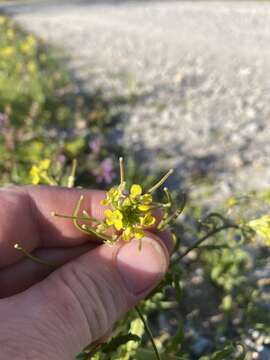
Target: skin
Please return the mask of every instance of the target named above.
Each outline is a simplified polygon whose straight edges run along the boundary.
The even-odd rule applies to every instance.
[[[119,243],[112,247],[102,244],[99,239],[79,232],[69,220],[60,219],[51,216],[52,211],[65,214],[71,214],[81,193],[85,196],[83,207],[91,215],[100,219],[104,218],[104,207],[99,203],[106,195],[101,191],[35,186],[37,187],[17,187],[0,189],[0,355],[0,360],[8,359],[71,360],[86,346],[100,341],[109,334],[115,322],[149,293],[159,282],[166,271],[172,244],[170,233],[166,231],[158,233],[155,225],[146,231],[147,238],[143,243],[142,251],[138,253],[137,241],[133,240],[130,244]],[[13,248],[17,242],[30,252],[55,265],[49,267],[36,263],[27,258],[20,252]],[[161,214],[156,214],[157,224]]]

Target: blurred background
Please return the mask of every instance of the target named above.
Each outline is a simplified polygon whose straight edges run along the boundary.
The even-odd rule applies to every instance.
[[[152,0],[0,1],[0,185],[31,183],[31,167],[47,157],[54,163],[54,176],[61,178],[75,157],[79,162],[77,184],[107,188],[117,179],[117,159],[120,153],[126,157],[129,180],[140,179],[146,186],[157,175],[171,167],[176,169],[169,185],[174,189],[184,189],[189,193],[192,205],[191,212],[201,214],[205,208],[223,207],[241,195],[253,193],[265,194],[265,202],[269,201],[270,161],[270,3],[262,1],[158,1]],[[209,254],[194,265],[191,258],[187,262],[182,281],[185,296],[177,310],[172,310],[172,317],[183,320],[185,332],[183,345],[192,360],[216,349],[216,342],[222,342],[224,338],[244,341],[249,350],[249,359],[270,360],[270,338],[266,335],[270,328],[270,319],[260,316],[269,310],[269,283],[270,270],[265,258],[261,259],[261,248],[251,250],[244,248],[241,252]],[[242,282],[244,274],[256,287],[260,281],[264,305],[246,315],[248,304],[239,298],[243,286],[249,289],[246,282]],[[166,315],[154,313],[153,323],[156,328],[172,332],[175,325]],[[263,249],[265,257],[268,250]]]

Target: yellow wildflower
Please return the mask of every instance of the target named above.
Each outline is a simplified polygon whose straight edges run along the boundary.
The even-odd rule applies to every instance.
[[[103,221],[89,216],[85,210],[83,212],[85,218],[79,217],[80,207],[82,202],[83,196],[81,196],[76,206],[73,216],[54,214],[56,216],[68,218],[72,218],[76,227],[85,233],[94,234],[103,239],[107,244],[112,245],[120,238],[124,241],[129,242],[132,238],[141,239],[145,236],[145,228],[155,225],[156,219],[152,213],[153,209],[164,208],[164,215],[162,220],[167,220],[162,225],[164,229],[169,222],[168,219],[174,220],[179,213],[179,209],[169,216],[168,209],[171,205],[171,202],[161,203],[154,203],[152,195],[167,179],[173,170],[170,170],[152,187],[145,194],[140,184],[133,184],[128,190],[124,178],[123,158],[120,158],[120,185],[112,187],[106,194],[106,198],[100,202],[107,207],[104,212],[105,218]],[[43,170],[39,166],[32,169],[33,180],[37,183],[40,179],[44,180]],[[79,220],[89,220],[92,224],[80,224]],[[163,189],[169,199],[171,198],[168,190]]]
[[[133,227],[128,227],[123,231],[122,235],[122,239],[127,242],[131,240],[133,238],[140,239],[144,237],[144,232],[141,228],[137,227],[131,228]]]
[[[140,221],[142,226],[147,227],[154,225],[154,224],[156,220],[154,217],[155,216],[152,216],[151,212],[150,212],[145,215],[143,216],[145,217],[140,217]]]
[[[15,52],[15,49],[13,47],[9,46],[7,47],[3,47],[5,48],[0,49],[0,56],[2,56],[6,58],[8,58],[12,56]]]
[[[119,231],[120,230],[123,228],[123,214],[118,210],[111,211],[110,209],[106,209],[105,212],[106,222],[109,226],[112,225],[116,228],[115,229]]]
[[[15,36],[15,33],[14,29],[10,28],[11,29],[8,29],[6,34],[8,39],[11,40],[13,40]]]
[[[268,215],[263,215],[262,217],[255,219],[249,222],[248,225],[260,236],[264,239],[266,244],[269,245],[270,245],[270,216]]]
[[[102,205],[106,205],[115,204],[119,201],[121,196],[122,196],[122,192],[120,188],[113,187],[108,191],[106,195],[106,199],[102,200],[101,203]]]
[[[130,197],[135,198],[141,195],[142,193],[142,188],[141,186],[137,184],[133,184],[131,187],[130,192]]]
[[[108,226],[112,226],[118,231],[122,231],[122,237],[124,241],[128,241],[134,238],[141,239],[144,235],[143,228],[151,226],[155,223],[156,220],[152,214],[151,210],[152,202],[152,197],[149,193],[144,194],[141,186],[137,184],[133,184],[130,189],[128,194],[125,190],[125,184],[123,181],[118,187],[114,187],[107,192],[106,199],[101,202],[104,205],[108,205],[113,209],[106,209],[105,212],[106,223]]]
[[[20,47],[22,52],[26,54],[31,54],[33,50],[35,47],[36,43],[36,39],[31,35],[29,36],[27,36],[26,40],[22,43]]]
[[[230,208],[235,206],[236,204],[237,206],[237,199],[234,197],[230,197],[227,201],[227,206],[230,207]]]
[[[30,73],[33,74],[37,71],[37,67],[36,63],[35,63],[32,61],[31,61],[27,64],[27,68]]]
[[[40,183],[43,180],[48,180],[49,178],[47,172],[50,166],[50,160],[48,159],[44,159],[37,165],[33,165],[30,171],[30,175],[32,178],[32,184],[36,185]]]
[[[4,25],[6,22],[6,18],[4,16],[0,16],[0,25]]]

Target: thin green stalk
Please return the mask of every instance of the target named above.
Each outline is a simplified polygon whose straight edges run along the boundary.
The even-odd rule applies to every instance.
[[[120,172],[120,184],[123,184],[124,182],[124,170],[123,157],[121,157],[119,158]]]
[[[143,323],[147,334],[152,344],[157,360],[162,360],[160,356],[159,352],[155,343],[155,341],[152,332],[150,328],[141,311],[138,306],[135,306],[135,309]]]
[[[46,174],[42,174],[41,177],[51,186],[56,186],[58,185],[56,181],[55,181],[50,177]]]
[[[168,225],[172,225],[176,222],[178,217],[180,216],[184,209],[185,205],[185,201],[184,201],[181,206],[180,208],[179,208],[172,214],[162,221],[160,223],[158,226],[158,230],[162,231],[165,230]]]
[[[93,221],[100,224],[103,222],[93,217],[88,216],[90,215],[84,216],[76,216],[60,214],[53,212],[51,212],[51,214],[53,217],[57,217],[65,219],[77,220],[77,221],[81,220],[82,221],[84,220],[89,221]]]
[[[35,256],[30,253],[19,244],[15,244],[14,247],[15,249],[20,251],[27,257],[33,261],[42,265],[44,265],[50,267],[56,268],[56,265],[50,263],[45,260],[39,258]]]
[[[169,177],[174,171],[173,169],[170,169],[156,184],[147,191],[147,193],[151,193],[150,194],[157,190],[159,187],[163,185],[163,184]]]
[[[75,178],[77,167],[77,159],[74,159],[72,163],[72,167],[71,172],[67,180],[67,186],[68,188],[72,188],[73,187],[75,182]]]
[[[197,248],[205,241],[209,238],[218,233],[222,231],[230,228],[239,229],[239,226],[236,224],[227,224],[222,226],[221,226],[214,229],[204,236],[198,240],[185,251],[181,254],[175,259],[173,260],[173,264],[174,264],[183,258],[189,253],[193,250]]]

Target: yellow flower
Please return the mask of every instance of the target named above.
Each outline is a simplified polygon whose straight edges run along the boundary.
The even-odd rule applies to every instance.
[[[11,29],[8,29],[6,34],[8,39],[11,40],[13,40],[15,36],[15,31],[14,30],[10,28]]]
[[[142,226],[147,227],[154,225],[154,224],[156,220],[154,216],[153,216],[151,212],[148,213],[143,216],[145,217],[140,217],[140,221]]]
[[[4,16],[0,16],[0,25],[4,25],[6,22],[7,21],[5,17]]]
[[[130,193],[131,198],[135,198],[141,195],[142,193],[142,188],[141,186],[137,184],[134,184],[131,186]]]
[[[131,239],[132,235],[132,229],[133,228],[129,227],[125,229],[122,235],[122,239],[127,242]]]
[[[37,185],[40,181],[40,173],[39,168],[35,165],[33,165],[30,171],[30,175],[32,178],[32,184]]]
[[[106,199],[101,202],[104,205],[109,205],[112,209],[106,209],[105,212],[106,224],[109,226],[113,226],[118,231],[122,231],[122,237],[124,241],[129,241],[133,238],[141,239],[144,235],[143,227],[148,227],[154,224],[156,220],[153,216],[151,211],[152,201],[152,195],[148,193],[142,195],[142,187],[137,184],[133,184],[130,189],[129,193],[125,193],[125,184],[124,182],[117,187],[114,187],[109,190],[106,195]]]
[[[145,212],[150,210],[152,205],[152,200],[153,202],[152,196],[149,194],[145,194],[140,197],[140,202],[139,207],[138,205],[139,210]]]
[[[7,47],[3,47],[5,48],[0,49],[0,55],[6,58],[8,58],[12,56],[15,52],[15,49],[13,47],[9,46]]]
[[[113,204],[119,201],[120,198],[122,194],[119,188],[113,187],[108,191],[106,195],[106,199],[102,200],[101,203],[103,205],[108,205]]]
[[[123,214],[118,210],[111,211],[110,209],[106,209],[105,212],[106,222],[109,226],[113,225],[118,231],[122,229],[123,227],[123,223],[122,218],[123,220]]]
[[[255,219],[249,222],[248,225],[259,235],[264,239],[266,244],[269,245],[270,245],[270,216],[268,215],[263,215],[263,216],[257,219]]]
[[[134,237],[138,239],[139,239],[143,238],[145,234],[143,230],[139,228],[135,228],[134,231]]]
[[[45,159],[41,161],[39,167],[41,168],[39,169],[46,170],[49,168],[51,162],[50,159]]]
[[[29,36],[27,36],[26,40],[22,43],[20,47],[22,52],[26,54],[31,54],[36,45],[36,39],[31,35]]]
[[[235,207],[233,206],[237,205],[237,199],[233,197],[230,197],[227,201],[227,206],[230,207]]]
[[[38,165],[33,165],[30,171],[30,175],[32,178],[32,184],[35,185],[39,184],[42,181],[40,180],[44,180],[48,179],[48,176],[47,171],[49,168],[50,164],[50,160],[49,159],[45,159],[41,161],[40,162]]]
[[[37,65],[32,61],[31,61],[27,64],[27,68],[29,72],[33,74],[34,73],[35,73],[37,69]]]
[[[83,210],[84,218],[78,216],[83,198],[83,196],[81,196],[76,206],[73,216],[69,216],[58,214],[54,215],[67,218],[72,218],[77,228],[81,229],[84,233],[95,234],[101,238],[106,244],[113,245],[120,237],[124,241],[128,242],[133,239],[142,239],[145,235],[144,229],[155,224],[156,220],[152,213],[153,209],[164,208],[164,215],[162,220],[166,220],[169,216],[174,219],[176,211],[171,215],[168,213],[168,209],[171,205],[169,190],[164,189],[168,199],[168,203],[157,203],[153,202],[152,194],[166,181],[172,170],[168,171],[161,179],[144,194],[141,185],[137,184],[133,184],[129,189],[126,188],[125,173],[123,163],[123,158],[120,158],[120,185],[112,187],[106,194],[106,198],[101,201],[101,204],[107,206],[104,212],[105,220],[102,221],[89,216],[87,212]],[[33,179],[33,183],[38,183],[42,180],[48,180],[47,169],[49,164],[40,163],[38,166],[33,166],[31,173]],[[91,221],[93,225],[77,223],[82,220]],[[169,222],[169,221],[163,225],[164,230]]]
[[[137,227],[132,228],[131,226],[125,229],[122,234],[122,239],[127,242],[131,240],[133,238],[140,239],[144,237],[144,232],[141,228]]]

